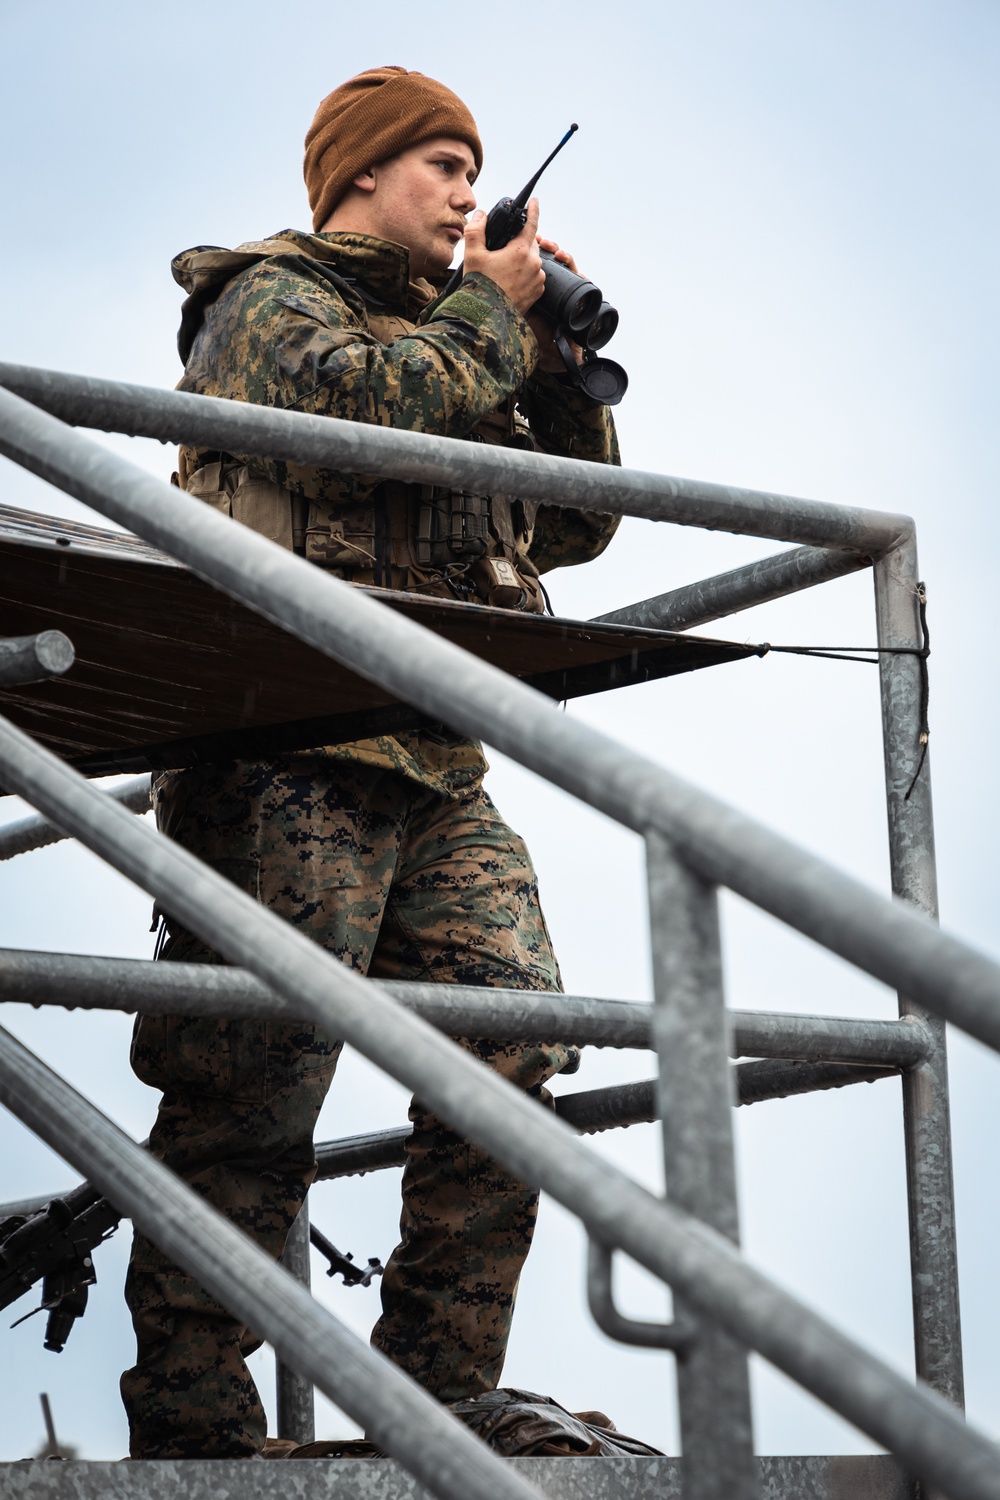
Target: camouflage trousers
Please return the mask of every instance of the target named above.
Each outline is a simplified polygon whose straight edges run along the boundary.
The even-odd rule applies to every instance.
[[[156,794],[159,827],[357,971],[379,977],[541,990],[561,988],[528,854],[477,782],[446,798],[390,772],[359,764],[291,758],[281,762],[204,767],[163,777]],[[136,1075],[164,1093],[149,1142],[152,1152],[277,1258],[315,1172],[312,1132],[342,1046],[310,1024],[142,1015],[137,1022],[131,1058]],[[410,1110],[413,1132],[404,1173],[400,1243],[387,1264],[373,1344],[444,1402],[494,1389],[502,1369],[518,1278],[532,1237],[538,1195],[414,1101]],[[137,1340],[137,1363],[121,1377],[134,1457],[245,1457],[261,1450],[267,1431],[263,1406],[244,1360],[261,1342],[138,1233],[125,1286]],[[507,1045],[468,1040],[461,1044],[522,1088],[536,1092],[573,1054],[560,1044]],[[220,962],[202,942],[168,919],[163,959]]]

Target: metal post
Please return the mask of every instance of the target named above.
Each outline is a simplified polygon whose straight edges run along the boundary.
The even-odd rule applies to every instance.
[[[900,993],[899,1014],[918,1017],[933,1041],[928,1059],[902,1075],[916,1366],[917,1376],[958,1406],[963,1406],[963,1378],[945,1024]],[[893,893],[932,918],[938,915],[929,757],[923,743],[921,661],[915,655],[889,654],[881,658],[880,676],[892,887]],[[920,648],[924,645],[919,610],[916,542],[912,534],[875,565],[875,588],[879,646]]]
[[[682,865],[661,835],[649,834],[646,841],[655,1002],[653,1028],[659,1060],[659,1088],[668,1197],[737,1245],[739,1234],[732,1124],[732,1082],[729,1071],[716,890]],[[754,1454],[746,1348],[702,1316],[690,1348],[678,1356],[677,1372],[683,1464],[683,1500],[754,1500],[760,1490]],[[693,1310],[678,1303],[674,1317],[686,1323]]]
[[[276,1356],[277,1434],[279,1438],[291,1439],[300,1445],[315,1441],[315,1414],[313,1384]],[[308,1290],[310,1286],[310,1236],[308,1200],[306,1198],[290,1231],[280,1260],[285,1269]]]

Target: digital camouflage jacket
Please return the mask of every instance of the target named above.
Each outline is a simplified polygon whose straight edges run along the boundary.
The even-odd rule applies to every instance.
[[[535,371],[538,347],[529,325],[490,278],[473,273],[419,325],[417,320],[438,293],[428,281],[409,282],[407,251],[398,245],[356,234],[308,234],[290,230],[233,251],[201,246],[175,257],[172,274],[186,292],[178,347],[186,367],[180,390],[478,441],[507,442],[597,462],[619,462],[611,412],[551,375]],[[495,498],[460,497],[461,522],[470,530],[469,549],[512,562],[523,590],[489,590],[480,560],[445,557],[439,537],[453,523],[456,497],[430,487],[391,485],[372,477],[254,457],[181,449],[181,486],[330,570],[353,581],[482,599],[538,607],[537,574],[599,556],[617,528],[618,517]],[[323,754],[393,768],[439,791],[456,789],[486,769],[480,748],[462,740],[443,745],[421,734],[401,734],[326,749]],[[383,557],[379,530],[392,544]]]

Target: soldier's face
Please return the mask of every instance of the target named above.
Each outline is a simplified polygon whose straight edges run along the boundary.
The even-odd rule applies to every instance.
[[[445,137],[432,138],[371,169],[367,177],[374,180],[368,206],[374,235],[405,246],[410,251],[410,272],[413,277],[440,274],[447,270],[463,237],[466,216],[477,206],[472,184],[477,173],[471,148],[463,141]]]

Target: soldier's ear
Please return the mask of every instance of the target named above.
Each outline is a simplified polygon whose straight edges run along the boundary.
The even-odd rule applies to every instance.
[[[360,173],[353,179],[352,186],[357,188],[364,192],[370,193],[374,191],[376,186],[376,180],[374,170],[370,168]]]

